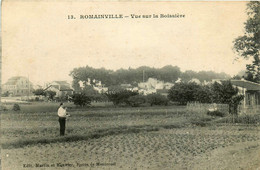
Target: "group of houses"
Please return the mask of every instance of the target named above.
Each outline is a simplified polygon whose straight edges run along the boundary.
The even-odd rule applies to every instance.
[[[13,77],[9,79],[6,83],[2,85],[2,94],[7,92],[9,96],[24,96],[33,95],[33,90],[41,88],[45,90],[50,90],[56,92],[56,97],[60,98],[64,96],[71,95],[74,93],[74,89],[73,89],[71,84],[66,81],[54,81],[50,83],[46,83],[44,87],[32,85],[34,84],[26,77],[18,77]],[[121,88],[132,91],[136,91],[140,93],[145,95],[154,93],[158,93],[162,95],[167,96],[169,89],[174,86],[174,83],[165,82],[158,80],[154,78],[149,78],[146,82],[142,82],[135,86],[128,84],[120,84]],[[260,106],[260,84],[244,80],[231,80],[232,85],[238,88],[240,94],[243,94],[245,97],[243,101],[244,106]],[[94,86],[92,83],[93,88],[100,93],[104,93],[108,91],[108,87],[104,86],[101,81],[95,80]],[[83,82],[79,82],[81,88],[88,84],[88,82],[84,84]],[[197,79],[192,79],[191,81],[196,83],[200,83]],[[214,81],[221,82],[221,80],[212,80]],[[175,83],[180,81],[179,78]]]
[[[57,94],[56,95],[55,97],[59,98],[68,95],[72,95],[73,93],[73,89],[70,83],[69,83],[65,81],[54,81],[50,83],[45,84],[44,86],[36,85],[35,86],[32,82],[31,83],[27,77],[20,76],[16,76],[9,79],[8,80],[5,84],[2,85],[2,94],[3,94],[7,96],[19,96],[23,97],[26,96],[33,96],[34,94],[33,95],[34,90],[39,89],[43,89],[44,91],[51,90],[49,91],[53,91]]]

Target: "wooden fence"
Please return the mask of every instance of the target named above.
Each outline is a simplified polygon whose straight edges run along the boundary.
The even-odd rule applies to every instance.
[[[223,113],[229,113],[229,108],[228,104],[217,104],[215,103],[211,104],[195,102],[190,102],[192,103],[187,103],[186,109],[190,112],[195,112],[206,113],[210,110],[217,110]],[[260,113],[260,105],[250,106],[245,106],[245,108],[242,104],[238,106],[238,113],[239,115],[248,114],[255,114]]]
[[[227,104],[218,104],[214,103],[210,104],[206,103],[193,102],[191,103],[187,103],[186,109],[188,110],[186,111],[193,112],[206,113],[210,110],[217,110],[224,113],[228,113],[229,109]]]

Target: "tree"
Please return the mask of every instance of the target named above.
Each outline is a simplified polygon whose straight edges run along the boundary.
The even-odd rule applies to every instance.
[[[159,74],[159,79],[167,82],[174,82],[180,77],[181,73],[180,68],[176,66],[168,65],[166,66],[165,66],[158,70]]]
[[[198,89],[194,92],[195,100],[196,101],[197,101],[201,103],[212,103],[212,91],[210,87],[211,86],[206,85],[204,86],[200,86],[200,88],[196,88]]]
[[[238,94],[238,89],[233,87],[230,81],[222,81],[221,84],[216,82],[211,86],[212,94],[212,102],[217,103],[227,104],[231,103],[232,97]]]
[[[244,95],[234,95],[236,96],[232,96],[231,102],[229,104],[229,113],[236,115],[238,115],[238,107],[240,103],[244,98]]]
[[[238,95],[238,89],[233,87],[230,81],[223,81],[221,84],[216,82],[211,86],[212,92],[212,101],[216,103],[219,103],[228,104],[229,108],[229,113],[237,115],[237,111],[239,103],[244,99],[244,96],[242,95]]]
[[[91,98],[86,95],[87,94],[81,93],[79,94],[75,94],[72,96],[72,100],[76,106],[77,105],[83,107],[90,104],[91,102]]]
[[[168,65],[161,68],[155,68],[146,66],[142,66],[135,69],[130,68],[126,69],[120,69],[115,71],[102,68],[97,69],[88,66],[84,67],[74,68],[70,73],[70,77],[71,75],[73,79],[73,83],[72,85],[75,91],[79,92],[85,87],[89,85],[93,87],[97,82],[101,81],[101,83],[107,87],[117,86],[121,84],[129,84],[137,86],[141,82],[146,81],[150,78],[155,78],[161,81],[168,82],[174,82],[180,78],[185,81],[188,81],[195,77],[201,81],[205,80],[209,81],[213,79],[224,79],[229,78],[227,74],[222,73],[208,72],[210,71],[204,72],[198,72],[188,71],[184,73],[181,72],[179,67],[175,66]]]
[[[260,83],[260,61],[259,57],[260,45],[260,2],[258,1],[252,1],[247,3],[247,12],[248,18],[246,22],[245,23],[245,32],[243,36],[240,36],[233,41],[234,45],[234,49],[237,54],[246,59],[252,58],[253,60],[252,64],[248,64],[246,67],[247,71],[247,77],[245,77],[247,80],[256,82]]]
[[[190,83],[186,83],[182,82],[180,83],[176,83],[169,91],[168,98],[171,100],[175,102],[179,102],[180,104],[185,105],[189,102],[194,101],[196,101],[196,99],[195,95],[198,90],[199,88],[200,90],[200,85],[197,84],[192,82]]]

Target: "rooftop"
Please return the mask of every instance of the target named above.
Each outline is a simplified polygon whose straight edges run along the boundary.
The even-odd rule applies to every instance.
[[[22,78],[26,78],[27,79],[26,77],[18,76],[14,76],[16,77],[12,77],[8,79],[8,81],[3,85],[16,85],[18,80]]]
[[[250,91],[260,91],[260,84],[244,80],[231,80],[232,85],[235,85],[236,86],[245,88]]]

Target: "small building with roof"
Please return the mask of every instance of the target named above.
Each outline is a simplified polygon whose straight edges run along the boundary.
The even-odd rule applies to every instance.
[[[43,90],[47,91],[48,90],[56,92],[56,93],[55,97],[57,98],[61,98],[66,96],[68,95],[72,95],[74,90],[73,89],[71,85],[71,84],[66,81],[53,81],[52,83],[48,84],[46,88]]]
[[[238,88],[239,92],[239,93],[244,95],[243,106],[246,107],[255,107],[260,106],[260,84],[249,81],[243,80],[231,80],[231,83],[234,87]]]

